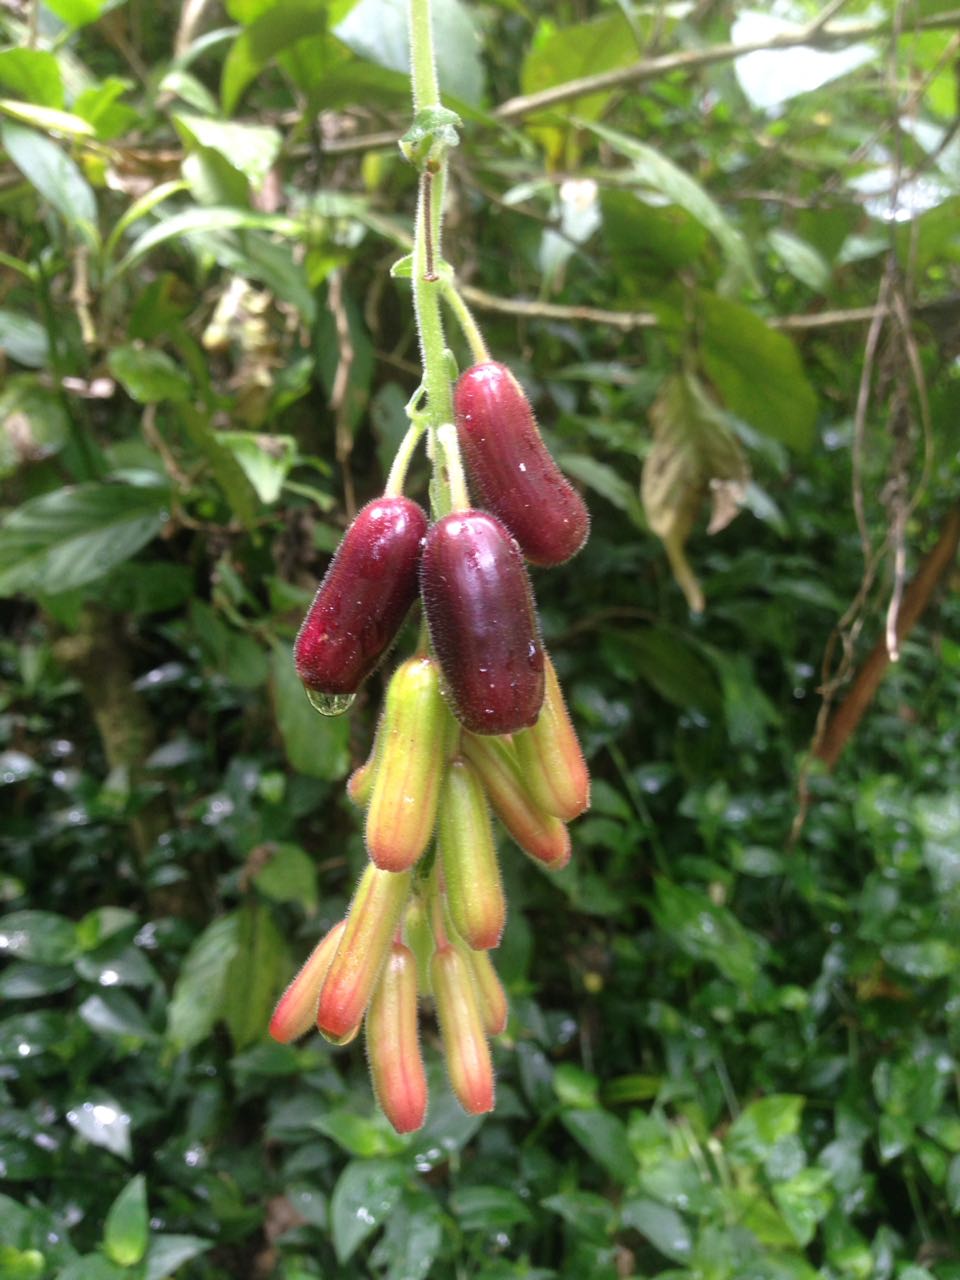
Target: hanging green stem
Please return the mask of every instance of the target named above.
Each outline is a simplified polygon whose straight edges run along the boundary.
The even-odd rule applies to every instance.
[[[475,362],[482,363],[490,360],[490,355],[482,334],[473,315],[452,280],[442,279],[441,286],[443,298],[453,313],[469,345]]]

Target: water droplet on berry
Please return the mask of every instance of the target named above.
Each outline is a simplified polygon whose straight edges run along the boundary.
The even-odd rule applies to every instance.
[[[355,699],[355,693],[341,694],[329,694],[306,688],[306,695],[311,704],[320,714],[333,717],[341,715],[348,711]]]

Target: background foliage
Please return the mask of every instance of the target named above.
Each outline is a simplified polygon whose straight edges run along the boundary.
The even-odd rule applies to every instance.
[[[383,0],[229,0],[221,6],[36,0],[0,11],[0,284],[3,661],[0,1087],[0,1275],[10,1280],[193,1277],[658,1277],[662,1280],[959,1280],[960,1230],[958,604],[944,593],[909,639],[834,774],[813,770],[803,833],[791,842],[799,775],[820,707],[821,657],[836,622],[865,586],[846,626],[851,671],[881,634],[902,544],[904,573],[934,541],[957,488],[960,151],[956,133],[956,14],[938,1],[830,4],[436,3],[441,84],[467,126],[453,168],[445,252],[469,287],[493,349],[529,386],[550,444],[591,500],[594,536],[576,562],[536,580],[544,630],[570,694],[595,777],[593,812],[577,824],[572,867],[551,878],[502,849],[513,914],[498,959],[514,1014],[498,1049],[498,1112],[483,1124],[461,1114],[438,1078],[425,1131],[399,1139],[373,1109],[361,1049],[272,1045],[263,1033],[274,998],[315,939],[341,914],[364,851],[341,782],[368,747],[381,676],[346,718],[323,720],[306,703],[290,664],[291,637],[347,517],[382,484],[418,370],[407,283],[388,274],[409,243],[415,177],[393,145],[409,115],[403,4]],[[745,513],[711,538],[698,526],[688,550],[708,607],[691,615],[649,523],[677,550],[705,499],[745,485]],[[759,44],[825,19],[802,50],[731,59],[727,42]],[[670,485],[639,487],[652,446],[678,461]],[[532,101],[529,95],[624,67],[630,79]]]

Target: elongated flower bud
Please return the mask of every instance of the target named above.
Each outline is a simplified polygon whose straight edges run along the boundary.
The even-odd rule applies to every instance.
[[[398,872],[410,868],[425,850],[431,838],[435,824],[450,717],[441,694],[438,668],[429,658],[414,658],[400,665],[390,682],[379,732],[382,742],[366,820],[366,844],[372,860],[381,869]]]
[[[475,985],[478,1004],[485,1029],[488,1036],[500,1035],[506,1028],[509,1013],[507,997],[489,953],[485,951],[474,951],[464,948],[464,954],[470,966]]]
[[[483,950],[498,946],[506,918],[506,907],[486,798],[478,774],[466,760],[458,758],[448,766],[441,796],[438,820],[438,841],[443,870],[447,900],[455,928],[472,949]]]
[[[465,959],[456,949],[448,944],[439,948],[434,954],[431,964],[432,981],[446,1064],[452,1088],[462,1107],[469,1113],[478,1114],[490,1111],[494,1108],[494,1075],[490,1052],[479,1008],[473,980]]]
[[[339,921],[316,946],[280,999],[274,1011],[269,1027],[269,1033],[273,1039],[285,1044],[294,1041],[311,1029],[315,1021],[321,989],[347,922]]]
[[[565,821],[573,820],[590,806],[590,782],[589,775],[576,733],[570,719],[555,670],[549,656],[545,654],[545,674],[546,688],[543,706],[535,725],[514,735],[513,743],[524,784],[541,809]]]
[[[359,881],[340,942],[320,992],[317,1020],[318,1027],[329,1037],[341,1038],[358,1026],[366,1009],[409,894],[411,881],[411,873],[393,874],[369,865]]]
[[[373,995],[366,1017],[366,1043],[373,1087],[380,1106],[398,1133],[412,1132],[422,1125],[427,1107],[427,1087],[418,1034],[416,961],[412,951],[402,944],[394,942]]]
[[[568,829],[558,818],[543,811],[526,789],[511,743],[492,738],[464,733],[462,741],[462,752],[475,767],[480,776],[493,808],[511,836],[524,852],[551,870],[559,870],[568,864],[571,854],[571,844]]]
[[[429,996],[432,992],[430,973],[430,961],[434,948],[434,941],[427,907],[422,897],[417,893],[411,900],[405,912],[403,930],[405,942],[413,953],[416,961],[418,985],[422,994]]]

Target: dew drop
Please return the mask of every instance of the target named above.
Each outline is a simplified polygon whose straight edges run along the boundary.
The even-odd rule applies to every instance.
[[[329,694],[306,688],[306,695],[311,704],[320,714],[332,717],[342,715],[352,706],[356,695],[352,693],[346,694]]]

